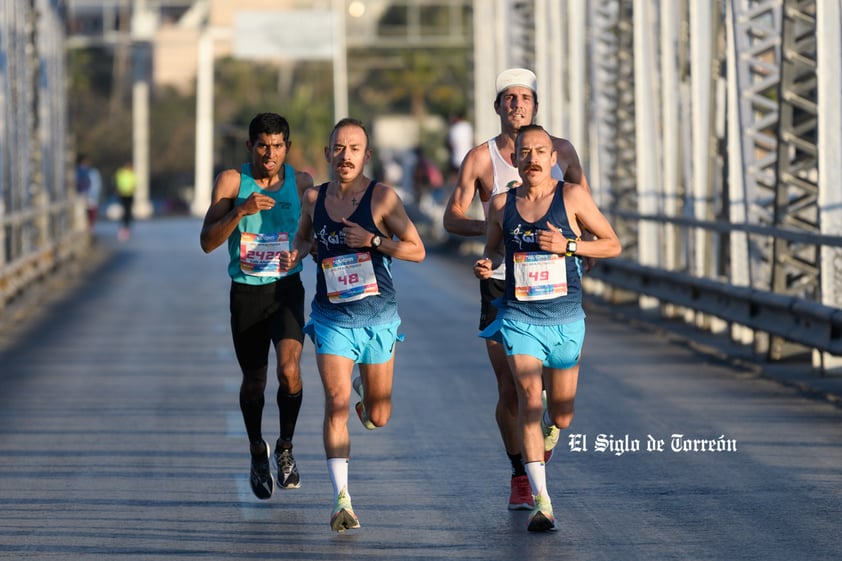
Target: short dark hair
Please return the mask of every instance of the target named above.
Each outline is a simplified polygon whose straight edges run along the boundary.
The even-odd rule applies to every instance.
[[[549,138],[552,143],[552,136],[540,125],[534,124],[530,124],[519,128],[517,134],[515,142],[515,148],[519,147],[522,135],[528,132],[534,132],[539,131],[545,133]]]
[[[249,141],[254,142],[260,134],[267,134],[269,135],[282,134],[285,143],[289,142],[290,128],[288,122],[283,116],[275,113],[268,112],[258,114],[253,118],[249,126]]]
[[[368,149],[370,144],[370,139],[368,131],[364,123],[358,119],[347,117],[337,122],[333,128],[329,137],[329,145],[332,145],[336,131],[341,128],[347,126],[356,126],[363,130],[366,138],[366,149]]]

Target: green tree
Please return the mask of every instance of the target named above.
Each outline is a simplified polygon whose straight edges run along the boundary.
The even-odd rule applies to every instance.
[[[317,181],[326,180],[328,173],[323,153],[328,134],[334,123],[332,68],[329,62],[320,61],[273,64],[225,58],[216,61],[214,78],[215,164],[216,168],[237,166],[245,159],[244,146],[249,121],[257,112],[272,111],[282,114],[290,121],[292,146],[288,160],[294,166],[311,171]],[[423,49],[403,48],[348,52],[350,115],[371,124],[378,115],[386,113],[410,113],[422,122],[425,116],[433,114],[445,117],[458,108],[468,108],[469,60],[465,49]],[[114,83],[114,53],[106,49],[75,49],[69,55],[70,101],[70,124],[76,152],[89,154],[107,182],[118,166],[132,157],[132,122],[131,99],[113,104],[115,91],[131,92],[127,84],[118,89]],[[153,89],[150,101],[150,196],[154,198],[176,198],[193,181],[195,161],[195,91],[184,92],[168,88]],[[428,154],[435,155],[444,143],[440,133],[429,134],[422,130],[422,143]],[[442,17],[439,11],[430,15],[433,19]]]

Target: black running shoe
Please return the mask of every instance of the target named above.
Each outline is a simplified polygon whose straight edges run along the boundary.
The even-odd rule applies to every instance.
[[[251,488],[255,496],[259,499],[266,500],[272,497],[274,490],[275,483],[270,469],[269,452],[268,446],[264,441],[264,452],[256,455],[252,454],[251,459],[250,482]]]
[[[279,440],[275,447],[274,457],[277,468],[277,480],[281,488],[286,489],[296,489],[300,487],[300,479],[295,460],[292,454],[292,448],[281,448]]]

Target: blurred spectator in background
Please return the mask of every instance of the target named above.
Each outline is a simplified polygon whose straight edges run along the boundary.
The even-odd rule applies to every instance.
[[[455,184],[457,174],[465,156],[474,145],[474,137],[473,128],[470,122],[466,120],[464,112],[460,110],[451,116],[447,140],[449,155],[449,164],[448,183],[452,185]]]
[[[117,193],[120,199],[123,211],[122,220],[122,224],[118,236],[119,240],[124,241],[128,240],[130,236],[130,229],[132,221],[133,200],[137,184],[137,178],[131,162],[127,162],[115,172],[115,184]]]
[[[84,154],[80,154],[77,158],[76,177],[76,185],[77,193],[85,197],[89,230],[92,231],[97,215],[102,188],[102,182],[100,173],[97,168],[93,167],[88,156]]]
[[[434,200],[439,201],[443,198],[437,195],[441,192],[444,185],[444,180],[441,171],[435,163],[425,155],[423,149],[419,146],[414,149],[416,161],[413,173],[413,186],[414,202],[416,206],[420,208],[423,206],[426,195],[430,194]]]

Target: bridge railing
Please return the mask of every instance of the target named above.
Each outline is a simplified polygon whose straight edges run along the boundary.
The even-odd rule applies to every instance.
[[[75,198],[60,201],[30,208],[0,217],[0,245],[6,248],[4,261],[0,263],[0,312],[9,306],[29,288],[46,282],[49,275],[62,274],[66,267],[77,262],[89,248],[91,237],[87,229],[84,202]]]
[[[686,273],[665,270],[645,266],[630,260],[613,259],[602,262],[591,272],[590,276],[617,288],[655,298],[661,302],[683,307],[818,350],[842,356],[842,310],[797,297],[733,285],[711,279],[694,277]]]
[[[61,3],[54,0],[9,0],[0,4],[0,311],[6,309],[30,287],[40,284],[47,276],[61,274],[60,269],[88,248],[90,241],[83,202],[74,185],[69,145],[64,34]]]
[[[642,264],[634,259],[621,258],[601,261],[588,275],[591,289],[597,291],[605,289],[599,283],[631,293],[654,298],[657,306],[669,305],[676,306],[695,314],[700,314],[754,331],[750,337],[735,338],[761,349],[769,343],[757,344],[757,337],[774,337],[831,355],[842,356],[842,309],[825,305],[805,295],[786,294],[754,287],[736,285],[723,278],[698,277],[684,270],[671,270]],[[781,239],[791,243],[814,247],[818,252],[825,248],[842,248],[842,237],[778,227],[749,224],[736,224],[725,221],[707,221],[684,217],[672,217],[661,215],[647,215],[618,211],[611,214],[615,219],[629,223],[669,224],[678,228],[694,229],[724,236],[739,233],[770,239]],[[681,312],[674,310],[667,315],[682,316]],[[823,370],[825,364],[818,364]]]

